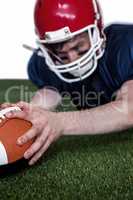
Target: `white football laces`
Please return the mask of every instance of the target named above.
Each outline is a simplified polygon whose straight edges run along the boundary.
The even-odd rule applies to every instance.
[[[6,118],[5,115],[10,112],[13,111],[21,111],[21,109],[17,106],[12,106],[14,107],[10,107],[0,110],[0,119],[5,119]]]

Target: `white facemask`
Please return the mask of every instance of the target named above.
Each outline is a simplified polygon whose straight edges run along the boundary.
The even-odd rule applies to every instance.
[[[50,55],[47,50],[44,46],[43,43],[46,43],[46,41],[38,41],[39,46],[42,51],[44,58],[45,56],[46,63],[53,72],[62,80],[69,83],[80,81],[90,76],[95,70],[97,66],[97,60],[103,55],[104,51],[103,44],[104,40],[105,39],[100,37],[99,32],[97,26],[93,25],[91,25],[81,30],[80,31],[80,32],[75,33],[72,35],[71,33],[71,38],[77,35],[86,31],[88,32],[89,42],[90,40],[90,46],[91,46],[87,53],[86,53],[82,56],[76,60],[70,63],[66,64],[58,63],[60,64],[55,63],[52,59]],[[67,78],[64,75],[64,73],[69,73],[73,75],[75,77]],[[51,38],[53,36],[52,34]]]

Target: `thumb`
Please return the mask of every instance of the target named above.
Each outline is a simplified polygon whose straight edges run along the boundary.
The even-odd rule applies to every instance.
[[[22,111],[29,112],[31,110],[32,106],[31,104],[26,102],[21,101],[17,103],[16,106],[18,106]]]

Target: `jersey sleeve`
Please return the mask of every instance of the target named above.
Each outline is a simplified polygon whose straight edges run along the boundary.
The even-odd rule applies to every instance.
[[[132,35],[129,35],[129,38],[127,34],[127,38],[128,50],[129,54],[130,62],[128,66],[128,70],[127,74],[128,72],[127,80],[132,80],[133,78],[133,32],[132,30]]]
[[[106,63],[110,76],[112,76],[111,78],[113,81],[115,86],[117,87],[121,86],[124,82],[132,78],[133,78],[133,26],[131,27],[123,27],[122,25],[122,28],[120,27],[119,26],[117,30],[116,26],[113,30],[111,30],[107,33],[108,41],[106,52]],[[108,34],[109,32],[109,36]]]
[[[49,69],[45,62],[45,58],[44,58],[40,56],[36,54],[38,53],[34,53],[31,57],[28,63],[28,68],[27,68],[29,79],[40,89],[46,87],[52,88],[56,90],[58,90],[58,92],[61,92],[63,89],[63,84],[61,80],[56,76],[56,74]]]

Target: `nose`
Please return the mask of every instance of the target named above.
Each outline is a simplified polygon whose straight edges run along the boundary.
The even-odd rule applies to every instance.
[[[72,62],[78,59],[79,57],[78,53],[75,51],[69,51],[68,56],[69,63],[70,62]]]

